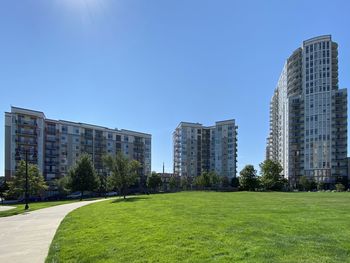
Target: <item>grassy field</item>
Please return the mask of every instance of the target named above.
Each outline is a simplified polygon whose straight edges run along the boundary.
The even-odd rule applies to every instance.
[[[127,201],[117,200],[98,203],[77,209],[68,215],[61,224],[52,243],[46,262],[192,262],[342,262],[350,262],[350,193],[256,193],[242,192],[228,193],[206,192],[184,192],[180,193],[130,197]]]
[[[27,210],[28,212],[40,209],[58,205],[70,203],[80,201],[78,200],[65,200],[63,201],[59,201],[39,202],[35,202],[29,203],[29,210]],[[0,212],[0,217],[4,217],[9,216],[20,214],[26,212],[24,209],[25,204],[12,204],[8,206],[14,207],[16,208],[9,210]],[[83,199],[86,200],[94,200],[92,199]]]

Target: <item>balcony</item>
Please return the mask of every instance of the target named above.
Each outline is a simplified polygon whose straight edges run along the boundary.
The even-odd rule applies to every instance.
[[[35,140],[26,140],[16,139],[15,142],[16,140],[17,144],[28,145],[33,146],[37,145],[37,141]]]
[[[37,136],[37,135],[36,131],[28,131],[19,129],[18,131],[17,129],[15,133],[18,135],[24,135],[33,136]]]
[[[20,119],[17,121],[17,125],[22,126],[35,127],[37,126],[37,122],[33,120],[24,120]]]

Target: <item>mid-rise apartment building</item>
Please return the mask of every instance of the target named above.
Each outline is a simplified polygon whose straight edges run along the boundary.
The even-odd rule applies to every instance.
[[[180,176],[188,176],[193,177],[201,175],[203,172],[214,171],[221,176],[226,176],[230,178],[236,177],[237,161],[237,131],[238,127],[235,124],[235,120],[229,120],[225,121],[219,121],[213,126],[206,127],[199,123],[181,122],[173,133],[173,150],[174,174]]]
[[[338,44],[333,42],[330,35],[317,37],[304,41],[302,47],[296,49],[286,61],[270,103],[270,132],[267,141],[266,158],[279,161],[283,168],[284,176],[289,179],[292,186],[297,186],[299,176],[305,176],[327,184],[333,184],[340,180],[347,178],[347,90],[338,88]]]
[[[139,173],[141,177],[151,172],[151,135],[135,131],[112,129],[95,125],[61,120],[54,120],[46,118],[43,112],[15,107],[11,107],[11,112],[5,112],[5,176],[10,179],[15,173],[18,162],[25,159],[25,152],[27,152],[29,162],[37,164],[45,179],[48,181],[67,175],[68,171],[76,162],[82,153],[88,153],[92,158],[95,169],[99,172],[103,172],[102,156],[108,154],[114,155],[120,151],[130,158],[139,161],[141,165]]]

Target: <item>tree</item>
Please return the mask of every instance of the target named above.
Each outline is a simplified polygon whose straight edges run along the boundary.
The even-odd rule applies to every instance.
[[[28,163],[28,192],[29,196],[41,196],[43,192],[48,189],[48,187],[44,179],[39,170],[37,165],[32,164]],[[13,197],[18,198],[24,195],[25,191],[26,171],[26,165],[25,161],[21,160],[18,164],[18,168],[17,169],[14,177],[8,183],[9,189],[7,195]]]
[[[183,190],[191,190],[192,188],[193,178],[189,176],[181,176],[181,180],[180,178],[181,182],[180,181],[181,185],[181,186]]]
[[[316,183],[313,178],[309,178],[305,176],[300,176],[299,181],[299,186],[300,190],[307,191],[313,190],[316,189],[317,186]]]
[[[229,178],[227,176],[223,176],[221,179],[221,183],[222,187],[224,187],[225,188],[230,186]]]
[[[169,182],[169,187],[171,191],[175,191],[178,190],[179,186],[180,188],[181,181],[180,183],[180,178],[177,176],[174,175],[170,177]]]
[[[338,182],[335,186],[337,192],[343,192],[345,190],[345,186],[343,184],[339,183]]]
[[[1,203],[3,204],[4,199],[5,195],[5,194],[9,189],[8,185],[5,179],[3,180],[1,180],[0,185],[0,195]]]
[[[283,169],[279,162],[271,160],[265,160],[264,162],[260,164],[261,174],[261,181],[262,185],[265,189],[266,190],[282,190],[284,186],[285,182],[283,177],[280,173],[284,170]]]
[[[205,172],[195,178],[195,183],[198,187],[203,188],[207,188],[214,187],[212,186],[218,187],[220,180],[219,176],[213,171],[209,172]]]
[[[69,173],[70,179],[70,187],[72,191],[77,191],[81,192],[80,200],[82,200],[84,192],[87,191],[93,191],[97,188],[98,184],[98,180],[95,169],[94,168],[92,163],[91,158],[88,154],[83,154],[74,166],[70,169]]]
[[[325,190],[325,183],[321,181],[317,183],[317,190],[321,191],[319,190]]]
[[[337,176],[336,181],[335,183],[337,184],[339,183],[343,185],[343,186],[347,188],[349,183],[348,181],[348,177],[346,176]]]
[[[239,183],[239,178],[235,177],[234,176],[231,180],[231,186],[235,188],[238,188],[240,186]]]
[[[98,186],[99,191],[99,195],[102,196],[104,193],[105,198],[107,197],[106,194],[108,188],[107,179],[107,173],[104,171],[100,171],[97,176],[98,176],[98,182],[99,188]]]
[[[137,172],[140,167],[140,163],[135,160],[129,160],[123,153],[119,152],[115,156],[107,155],[103,157],[103,161],[106,167],[110,171],[110,176],[108,176],[108,184],[114,188],[118,189],[118,193],[124,197],[125,200],[127,192],[129,187],[137,181],[138,176]]]
[[[256,173],[258,172],[255,170],[253,165],[247,165],[241,170],[239,180],[240,185],[240,189],[244,190],[253,191],[258,187],[258,183],[259,183]]]
[[[162,185],[162,181],[160,176],[155,172],[152,172],[147,178],[147,187],[153,190],[153,192],[154,192],[158,191],[160,186]]]
[[[64,195],[64,196],[71,192],[70,185],[71,187],[71,180],[70,176],[64,176],[57,180],[56,179],[56,183],[59,194]]]
[[[199,179],[200,179],[199,181],[199,185],[203,187],[211,187],[212,185],[212,181],[211,174],[207,173],[209,172],[205,172],[201,174]]]
[[[213,187],[218,188],[221,181],[219,176],[213,171],[211,171],[210,173],[209,171],[210,183],[210,187]]]
[[[204,188],[204,186],[205,184],[203,175],[198,176],[194,177],[194,184],[196,187],[196,189],[200,189]]]

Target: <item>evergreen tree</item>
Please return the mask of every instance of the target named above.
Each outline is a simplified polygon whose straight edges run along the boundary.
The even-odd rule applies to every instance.
[[[258,187],[259,183],[259,181],[256,174],[257,172],[254,168],[254,166],[252,165],[247,165],[241,170],[239,180],[240,185],[240,189],[244,190],[253,191]]]
[[[261,183],[265,190],[282,190],[285,186],[285,181],[281,173],[283,169],[279,162],[271,160],[265,160],[264,162],[260,164],[261,174]]]
[[[37,196],[42,195],[43,191],[47,190],[48,187],[44,179],[39,170],[37,165],[32,164],[28,163],[28,192],[29,196]],[[7,194],[12,197],[18,198],[24,195],[25,191],[26,173],[26,162],[22,160],[18,163],[18,167],[16,171],[15,175],[8,183],[9,190]]]

